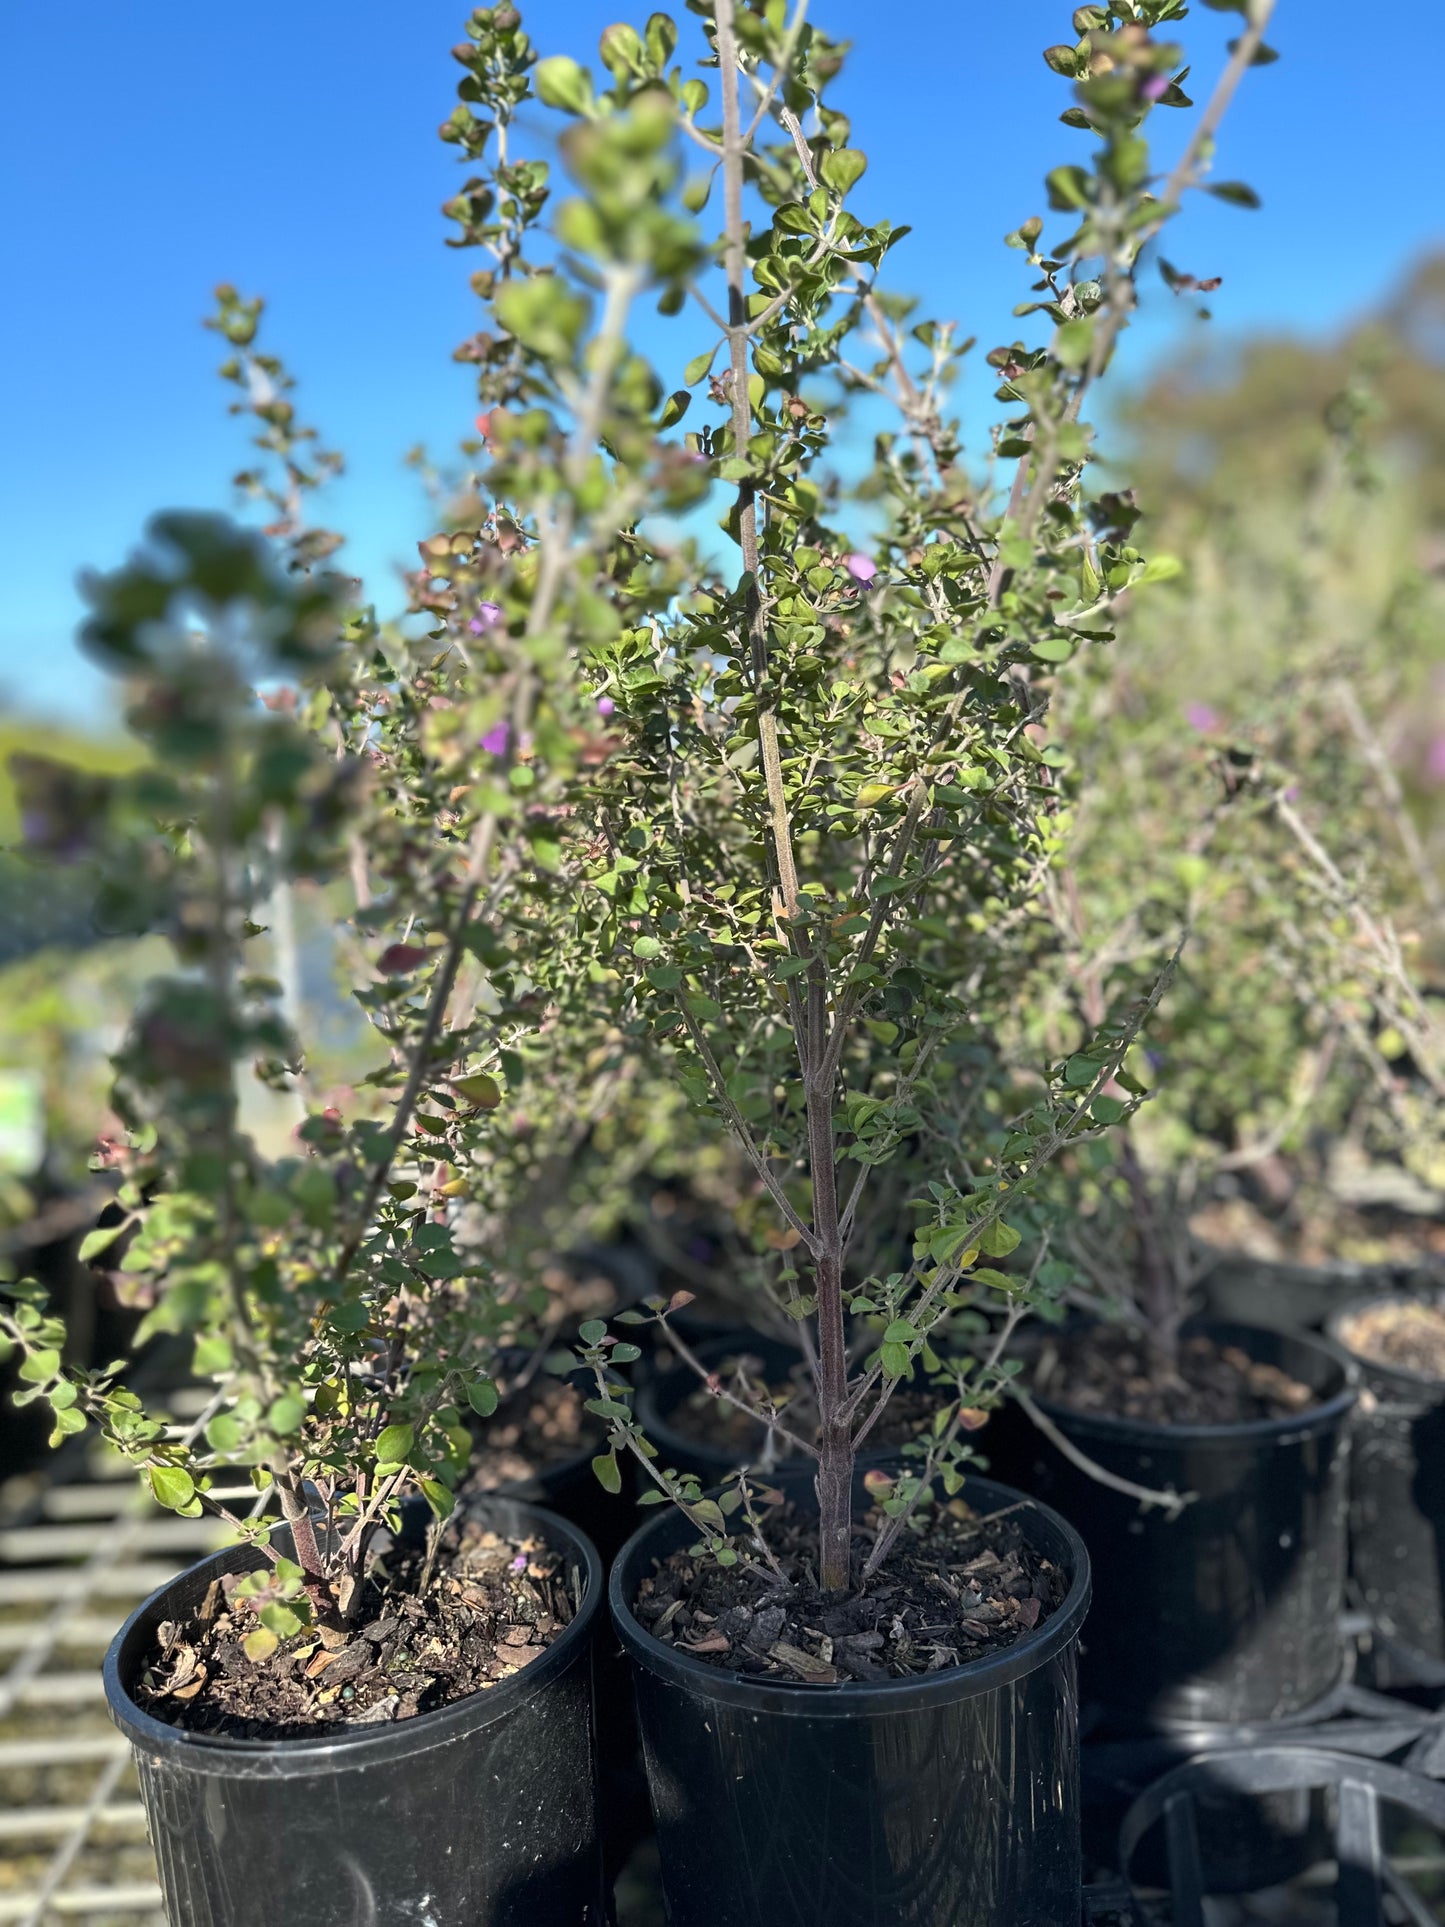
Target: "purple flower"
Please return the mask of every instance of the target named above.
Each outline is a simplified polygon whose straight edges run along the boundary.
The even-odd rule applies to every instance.
[[[612,715],[615,710],[615,701],[608,696],[604,695],[597,699],[596,706],[597,712],[604,717]]]
[[[1437,735],[1432,739],[1427,752],[1425,771],[1427,778],[1434,783],[1445,783],[1445,735]]]
[[[1218,728],[1220,720],[1218,714],[1211,706],[1201,703],[1191,703],[1186,705],[1183,713],[1186,721],[1191,727],[1202,732],[1208,732]]]
[[[856,552],[846,556],[844,565],[847,572],[856,581],[865,584],[871,581],[877,574],[877,565],[874,559],[864,553]]]
[[[477,605],[477,611],[467,626],[471,634],[479,636],[496,626],[502,620],[502,612],[499,606],[492,602],[484,600]]]
[[[519,1553],[510,1564],[510,1571],[515,1574],[522,1574],[527,1568],[527,1556]]]
[[[1149,78],[1144,84],[1141,91],[1144,98],[1151,101],[1159,101],[1172,85],[1170,79],[1164,75],[1156,75]]]
[[[510,725],[504,721],[497,724],[480,739],[480,746],[490,754],[500,756],[506,754],[511,738]]]
[[[1284,793],[1284,800],[1289,803],[1293,803],[1298,800],[1300,793],[1300,787],[1297,783],[1288,787]]]

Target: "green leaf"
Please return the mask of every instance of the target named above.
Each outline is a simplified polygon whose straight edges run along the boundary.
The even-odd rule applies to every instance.
[[[1094,1059],[1081,1055],[1070,1057],[1064,1068],[1064,1084],[1071,1089],[1084,1089],[1091,1085],[1099,1074],[1102,1068],[1101,1064]]]
[[[224,1456],[237,1451],[243,1443],[246,1435],[246,1429],[240,1419],[229,1413],[220,1413],[211,1419],[205,1429],[205,1436],[212,1450]]]
[[[258,1615],[262,1625],[279,1639],[287,1638],[300,1631],[304,1623],[303,1619],[289,1607],[278,1602],[273,1602],[262,1607]]]
[[[593,1472],[604,1489],[610,1493],[617,1494],[621,1491],[621,1472],[615,1454],[607,1453],[592,1458],[591,1465]]]
[[[989,1257],[999,1258],[1009,1255],[1021,1242],[1021,1234],[1002,1221],[997,1221],[979,1236],[979,1248]]]
[[[191,1474],[182,1467],[172,1466],[154,1466],[149,1469],[149,1482],[156,1501],[167,1509],[178,1510],[190,1504],[196,1490]]]
[[[818,164],[817,171],[819,179],[838,196],[846,195],[862,176],[867,166],[867,156],[855,148],[835,148],[825,153]]]
[[[717,343],[713,348],[692,358],[685,367],[683,377],[684,383],[690,388],[709,374],[717,353]]]
[[[1031,653],[1037,659],[1045,662],[1060,663],[1068,660],[1072,657],[1077,646],[1076,639],[1066,636],[1045,636],[1032,643]]]
[[[883,1335],[884,1344],[909,1344],[919,1336],[915,1327],[908,1319],[896,1319],[888,1325]]]
[[[96,1228],[87,1233],[81,1242],[78,1253],[81,1262],[87,1262],[114,1243],[129,1227],[128,1221],[124,1219],[117,1224]]]
[[[1260,197],[1255,190],[1245,183],[1237,181],[1226,181],[1208,184],[1207,192],[1229,204],[1248,209],[1258,209],[1261,205]]]
[[[274,1401],[267,1414],[267,1422],[271,1430],[279,1436],[287,1436],[299,1430],[306,1417],[306,1406],[303,1399],[293,1394],[285,1394]]]
[[[249,1634],[243,1642],[243,1651],[253,1663],[262,1664],[277,1650],[280,1642],[275,1633],[262,1625]]]
[[[415,1443],[415,1428],[409,1423],[394,1423],[383,1428],[376,1441],[375,1456],[378,1464],[400,1464],[405,1462]]]
[[[691,394],[685,388],[674,392],[669,396],[658,418],[657,425],[660,430],[664,430],[676,424],[686,413],[691,401]]]
[[[612,1347],[609,1354],[610,1361],[614,1364],[627,1364],[635,1362],[641,1357],[640,1348],[633,1344],[624,1342]]]
[[[662,954],[663,947],[657,939],[645,935],[637,938],[633,944],[633,954],[639,958],[648,959],[654,958]]]
[[[713,1530],[721,1532],[725,1529],[725,1518],[720,1508],[714,1500],[704,1498],[693,1503],[691,1510],[697,1522]]]
[[[1091,319],[1070,319],[1058,328],[1054,343],[1054,355],[1065,368],[1082,369],[1088,362],[1093,349],[1095,325]]]
[[[467,1390],[468,1403],[473,1411],[483,1418],[491,1416],[497,1409],[499,1399],[498,1386],[489,1378],[481,1378],[468,1385]]]
[[[910,1359],[908,1345],[900,1343],[886,1343],[881,1347],[880,1363],[885,1376],[891,1379],[900,1379],[910,1372]]]
[[[584,1345],[595,1346],[607,1335],[606,1321],[598,1319],[591,1319],[582,1323],[579,1329],[579,1335]]]
[[[565,55],[556,55],[538,62],[534,75],[535,91],[544,104],[577,115],[589,113],[594,103],[591,79],[576,61]]]
[[[1093,1099],[1090,1108],[1093,1116],[1101,1125],[1111,1125],[1120,1121],[1127,1114],[1128,1106],[1119,1099],[1101,1093]]]
[[[451,1489],[439,1480],[432,1478],[423,1478],[418,1481],[419,1489],[426,1500],[435,1518],[441,1520],[449,1516],[455,1505],[455,1496]]]

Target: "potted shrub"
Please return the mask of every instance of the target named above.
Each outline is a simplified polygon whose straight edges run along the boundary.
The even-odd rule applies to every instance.
[[[998,1268],[1021,1241],[1012,1219],[1051,1157],[1129,1115],[1140,1101],[1123,1060],[1168,976],[1074,1040],[1014,1111],[939,1149],[902,1263],[856,1278],[847,1261],[869,1188],[964,1069],[1011,990],[1010,934],[1029,912],[1059,841],[1066,788],[1043,726],[1053,682],[1080,651],[1105,639],[1124,590],[1166,575],[1128,542],[1116,500],[1088,501],[1081,484],[1094,439],[1080,412],[1131,314],[1139,252],[1202,172],[1205,140],[1261,40],[1264,8],[1247,21],[1218,93],[1173,177],[1152,185],[1141,127],[1156,101],[1181,106],[1179,48],[1151,33],[1175,8],[1080,8],[1073,41],[1046,56],[1076,87],[1064,119],[1098,141],[1091,161],[1049,175],[1050,202],[1066,233],[1048,250],[1035,217],[1008,238],[1030,260],[1045,346],[1014,342],[991,352],[1005,414],[991,452],[1011,485],[971,479],[943,395],[965,345],[875,285],[897,231],[849,212],[866,161],[826,93],[843,53],[810,23],[721,2],[704,15],[703,73],[677,67],[670,22],[604,35],[605,93],[576,62],[543,62],[537,88],[576,120],[563,149],[585,169],[619,123],[673,99],[709,173],[684,192],[697,208],[721,195],[721,289],[693,286],[708,327],[661,419],[679,419],[702,383],[712,411],[687,439],[691,460],[732,486],[723,523],[740,554],[722,568],[644,524],[629,531],[615,571],[636,611],[585,652],[620,751],[571,792],[550,989],[564,1013],[609,1010],[639,1050],[661,1054],[700,1113],[731,1133],[772,1205],[770,1307],[791,1317],[813,1371],[809,1423],[703,1371],[704,1384],[789,1440],[812,1474],[781,1519],[746,1475],[713,1494],[664,1458],[608,1375],[633,1349],[599,1318],[580,1330],[612,1446],[597,1461],[605,1485],[630,1461],[672,1507],[630,1544],[612,1571],[612,1610],[634,1665],[670,1918],[688,1927],[776,1917],[949,1923],[1068,1918],[1079,1904],[1073,1652],[1089,1586],[1078,1541],[1045,1509],[968,1476],[969,1437],[1009,1376],[1007,1341],[1046,1281]],[[917,1457],[860,1477],[860,1459],[896,1393],[918,1371],[948,1378]],[[827,455],[859,398],[888,410],[865,482],[845,492]],[[562,219],[560,236],[605,292],[627,278],[625,227]],[[996,1320],[976,1355],[942,1359],[944,1327],[984,1307]],[[625,1321],[660,1324],[684,1360],[692,1348],[672,1327],[681,1294]],[[981,1802],[977,1774],[988,1757],[1004,1796]],[[942,1579],[926,1612],[910,1587]]]
[[[90,582],[86,647],[126,681],[142,766],[109,782],[34,764],[21,772],[32,855],[91,864],[110,926],[168,936],[176,968],[147,986],[116,1062],[116,1128],[103,1148],[121,1210],[86,1243],[152,1300],[143,1332],[186,1340],[209,1395],[202,1419],[180,1435],[109,1370],[65,1370],[58,1331],[33,1288],[7,1289],[2,1334],[32,1398],[49,1401],[57,1439],[95,1422],[168,1507],[221,1518],[236,1542],[147,1601],[116,1639],[105,1672],[111,1712],[135,1746],[169,1914],[174,1923],[384,1919],[601,1922],[605,1905],[593,1792],[591,1644],[603,1601],[596,1552],[558,1517],[506,1498],[453,1504],[474,1446],[467,1422],[496,1408],[502,1347],[532,1337],[543,1307],[501,1252],[468,1240],[473,1200],[498,1211],[529,1160],[526,1099],[559,1062],[539,984],[539,881],[556,860],[557,810],[573,773],[611,753],[606,717],[573,674],[572,644],[607,628],[607,571],[633,485],[600,469],[595,449],[655,450],[654,399],[624,351],[622,305],[611,308],[582,369],[555,374],[547,353],[581,314],[582,296],[527,268],[524,250],[545,198],[542,167],[507,158],[506,135],[536,57],[513,9],[471,18],[464,92],[491,112],[499,192],[466,196],[495,262],[494,306],[507,335],[471,351],[491,413],[520,425],[494,431],[495,494],[463,503],[423,546],[409,629],[380,631],[351,586],[319,572],[335,538],[305,524],[305,492],[326,466],[299,429],[281,365],[252,351],[258,307],[223,289],[219,314],[270,465],[250,483],[270,500],[279,550],[215,517],[162,515],[130,566]],[[287,922],[304,906],[320,963],[334,951],[379,1039],[379,1060],[344,1093],[325,1090],[306,1044]],[[636,290],[673,274],[666,229],[644,226],[657,245],[628,271]],[[697,471],[680,461],[652,499],[685,503]],[[605,190],[584,179],[573,210],[605,218]],[[636,122],[610,151],[627,162]],[[488,138],[468,109],[470,150]]]
[[[1438,1071],[1418,1054],[1420,961],[1439,917],[1431,801],[1416,717],[1426,715],[1440,590],[1431,573],[1429,515],[1415,471],[1398,460],[1403,420],[1438,378],[1411,361],[1408,293],[1388,320],[1373,320],[1342,345],[1257,344],[1227,375],[1165,367],[1128,407],[1144,503],[1158,538],[1186,559],[1185,576],[1129,613],[1107,674],[1072,684],[1059,726],[1095,806],[1080,811],[1055,920],[1086,985],[1099,961],[1107,975],[1187,914],[1192,934],[1169,1006],[1152,1040],[1161,1076],[1140,1155],[1156,1177],[1167,1174],[1194,1235],[1197,1284],[1214,1315],[1288,1330],[1321,1329],[1330,1311],[1363,1292],[1402,1288],[1439,1267],[1444,1193],[1431,1107]],[[1246,499],[1238,486],[1242,462],[1258,475]]]
[[[1051,901],[1054,923],[1026,1004],[1046,1038],[1144,980],[1183,914],[1193,933],[1150,1045],[1158,1097],[1116,1145],[1085,1147],[1055,1197],[1066,1218],[1054,1246],[1077,1265],[1070,1296],[1123,1322],[1069,1334],[1046,1349],[1032,1392],[1047,1439],[1012,1427],[1001,1462],[1064,1505],[1094,1547],[1146,1547],[1160,1590],[1139,1631],[1131,1622],[1136,1587],[1097,1613],[1086,1680],[1118,1712],[1216,1720],[1294,1715],[1325,1696],[1339,1678],[1348,1389],[1339,1368],[1303,1330],[1359,1290],[1371,1271],[1344,1254],[1353,1196],[1356,1235],[1389,1204],[1403,1223],[1429,1223],[1399,1207],[1431,1202],[1442,1057],[1432,1005],[1382,897],[1428,913],[1419,842],[1366,707],[1386,709],[1384,638],[1401,569],[1358,477],[1357,414],[1336,407],[1309,505],[1284,522],[1305,561],[1292,564],[1262,537],[1241,537],[1240,578],[1253,584],[1250,621],[1265,621],[1265,667],[1241,668],[1233,719],[1178,699],[1204,669],[1203,640],[1170,672],[1149,656],[1150,610],[1143,604],[1115,683],[1073,692],[1063,736],[1095,779],[1112,783],[1108,810],[1084,807]],[[1198,1205],[1238,1222],[1217,1200],[1248,1184],[1340,1258],[1309,1269],[1200,1251]],[[1067,1462],[1071,1448],[1122,1479],[1200,1496],[1173,1524]],[[1223,649],[1241,618],[1207,548],[1199,557],[1200,605],[1187,613]],[[1360,642],[1335,590],[1344,577],[1378,631]],[[1329,670],[1317,698],[1298,700],[1303,645]],[[1179,1333],[1202,1285],[1207,1307],[1230,1328]]]

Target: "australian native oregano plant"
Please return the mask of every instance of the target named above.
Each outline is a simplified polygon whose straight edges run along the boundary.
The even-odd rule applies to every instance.
[[[515,1117],[532,1073],[556,1059],[540,989],[538,883],[560,860],[559,810],[573,776],[611,751],[606,716],[575,674],[575,641],[610,634],[607,587],[618,538],[644,499],[685,505],[702,483],[684,452],[657,443],[654,395],[624,347],[626,296],[690,261],[669,218],[651,206],[649,168],[671,125],[638,119],[643,183],[626,210],[643,239],[615,279],[599,326],[579,357],[583,297],[511,271],[545,198],[542,166],[512,165],[487,235],[501,264],[495,306],[509,334],[464,351],[480,364],[497,457],[487,500],[465,492],[445,528],[422,544],[406,628],[380,629],[350,583],[315,572],[337,543],[307,521],[308,492],[335,465],[297,420],[284,367],[255,344],[261,306],[223,287],[216,317],[264,459],[241,483],[273,510],[264,539],[211,516],[159,516],[130,566],[90,582],[85,646],[126,683],[129,722],[149,756],[136,774],[106,782],[32,762],[20,771],[32,857],[92,864],[112,927],[167,934],[177,968],[150,986],[116,1062],[119,1139],[105,1147],[120,1213],[86,1242],[154,1300],[141,1333],[189,1336],[197,1374],[214,1387],[201,1425],[180,1436],[123,1381],[121,1365],[90,1373],[63,1368],[60,1331],[34,1287],[6,1288],[0,1342],[21,1352],[22,1396],[49,1399],[58,1440],[94,1420],[168,1507],[218,1513],[256,1543],[270,1562],[247,1586],[261,1616],[250,1646],[258,1659],[306,1618],[334,1631],[358,1611],[370,1537],[412,1491],[442,1517],[473,1446],[463,1416],[496,1406],[495,1349],[540,1309],[520,1279],[464,1234],[472,1194],[506,1187]],[[379,1041],[382,1061],[336,1102],[315,1088],[279,934],[267,921],[292,888],[304,890]],[[475,21],[476,52],[501,147],[532,56],[516,14]],[[297,1556],[278,1560],[265,1522],[216,1497],[218,1468],[241,1467],[281,1506]],[[280,1149],[254,1131],[247,1068],[285,1111]],[[557,378],[566,420],[541,409],[536,339],[569,362]],[[615,219],[603,170],[574,218]]]
[[[1124,504],[1083,488],[1094,437],[1081,412],[1134,310],[1140,254],[1208,170],[1218,118],[1260,47],[1269,6],[1252,6],[1216,90],[1167,180],[1155,176],[1143,130],[1156,105],[1185,108],[1182,52],[1161,33],[1187,10],[1174,0],[1078,9],[1074,41],[1045,55],[1075,89],[1064,119],[1093,140],[1089,162],[1054,168],[1046,186],[1062,234],[1046,248],[1039,217],[1007,237],[1028,259],[1047,341],[992,350],[1004,417],[971,472],[945,393],[969,345],[877,285],[899,229],[860,221],[847,206],[867,164],[827,94],[844,54],[797,11],[722,1],[701,14],[697,71],[673,64],[678,30],[665,15],[603,35],[607,91],[565,56],[536,67],[536,92],[571,118],[563,156],[597,199],[558,210],[556,264],[514,286],[498,313],[536,358],[553,402],[589,353],[581,289],[602,291],[603,329],[655,248],[646,221],[662,223],[677,271],[660,308],[700,321],[678,388],[651,377],[663,430],[685,415],[699,386],[707,419],[685,436],[686,460],[733,492],[722,521],[736,560],[714,565],[638,518],[618,535],[605,625],[579,642],[623,746],[571,795],[559,876],[568,894],[551,987],[566,1016],[601,996],[639,1047],[664,1052],[696,1106],[731,1130],[777,1211],[778,1297],[794,1317],[816,1386],[817,1433],[791,1442],[816,1458],[822,1584],[848,1585],[855,1456],[916,1360],[935,1368],[937,1328],[961,1307],[1002,1307],[1003,1333],[982,1360],[964,1360],[918,1476],[892,1490],[869,1572],[941,1463],[951,1477],[979,1400],[996,1390],[1002,1345],[1028,1302],[1030,1279],[991,1267],[1020,1241],[1006,1214],[1062,1145],[1125,1117],[1140,1100],[1123,1060],[1164,979],[1050,1067],[1004,1130],[939,1162],[905,1268],[858,1283],[847,1264],[872,1174],[910,1139],[948,1044],[1007,989],[1006,933],[1034,898],[1058,845],[1066,792],[1042,730],[1053,680],[1081,648],[1110,639],[1113,607],[1127,590],[1163,574],[1132,547]],[[599,1320],[581,1333],[614,1443],[598,1474],[616,1483],[615,1452],[633,1452],[725,1556],[724,1513],[665,1468],[601,1373],[620,1351]],[[864,482],[846,490],[828,460],[863,405],[878,429]],[[507,161],[461,214],[506,203]],[[700,216],[716,196],[721,233],[680,224],[675,205]],[[680,184],[673,154],[680,134],[702,171]],[[512,445],[525,429],[492,413],[488,430]],[[638,472],[634,452],[612,443],[613,474]],[[464,118],[456,134],[478,151],[485,141]]]

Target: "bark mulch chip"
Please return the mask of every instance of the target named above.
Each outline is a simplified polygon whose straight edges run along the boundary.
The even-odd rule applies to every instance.
[[[248,1603],[228,1596],[235,1574],[213,1583],[191,1624],[164,1622],[132,1694],[145,1711],[188,1732],[246,1739],[322,1738],[337,1727],[389,1723],[442,1707],[514,1675],[544,1652],[571,1620],[575,1610],[562,1555],[535,1538],[504,1539],[474,1519],[449,1524],[432,1577],[420,1593],[424,1559],[420,1549],[400,1544],[375,1562],[364,1593],[362,1611],[347,1643],[336,1646],[308,1629],[284,1639],[270,1657],[258,1663],[247,1657],[242,1644],[258,1623]]]
[[[665,1558],[642,1583],[632,1609],[643,1626],[662,1642],[723,1669],[808,1686],[916,1677],[998,1653],[1049,1619],[1068,1593],[1067,1576],[1026,1543],[1022,1517],[1029,1502],[982,1519],[958,1499],[926,1514],[921,1530],[904,1529],[879,1573],[859,1592],[824,1594],[817,1587],[817,1523],[789,1505],[768,1516],[763,1530],[782,1576],[756,1562],[725,1568],[682,1551]],[[855,1571],[860,1570],[873,1545],[877,1514],[854,1534]]]
[[[1123,1328],[1103,1327],[1049,1341],[1042,1350],[1032,1379],[1032,1388],[1073,1411],[1161,1425],[1224,1425],[1290,1417],[1319,1403],[1319,1395],[1275,1366],[1254,1360],[1238,1347],[1217,1345],[1204,1335],[1185,1338],[1180,1343],[1177,1374],[1169,1377],[1156,1366],[1142,1337]]]
[[[1389,1367],[1396,1367],[1445,1382],[1445,1310],[1425,1303],[1389,1303],[1366,1308],[1341,1324],[1340,1335],[1347,1348],[1359,1357]]]

